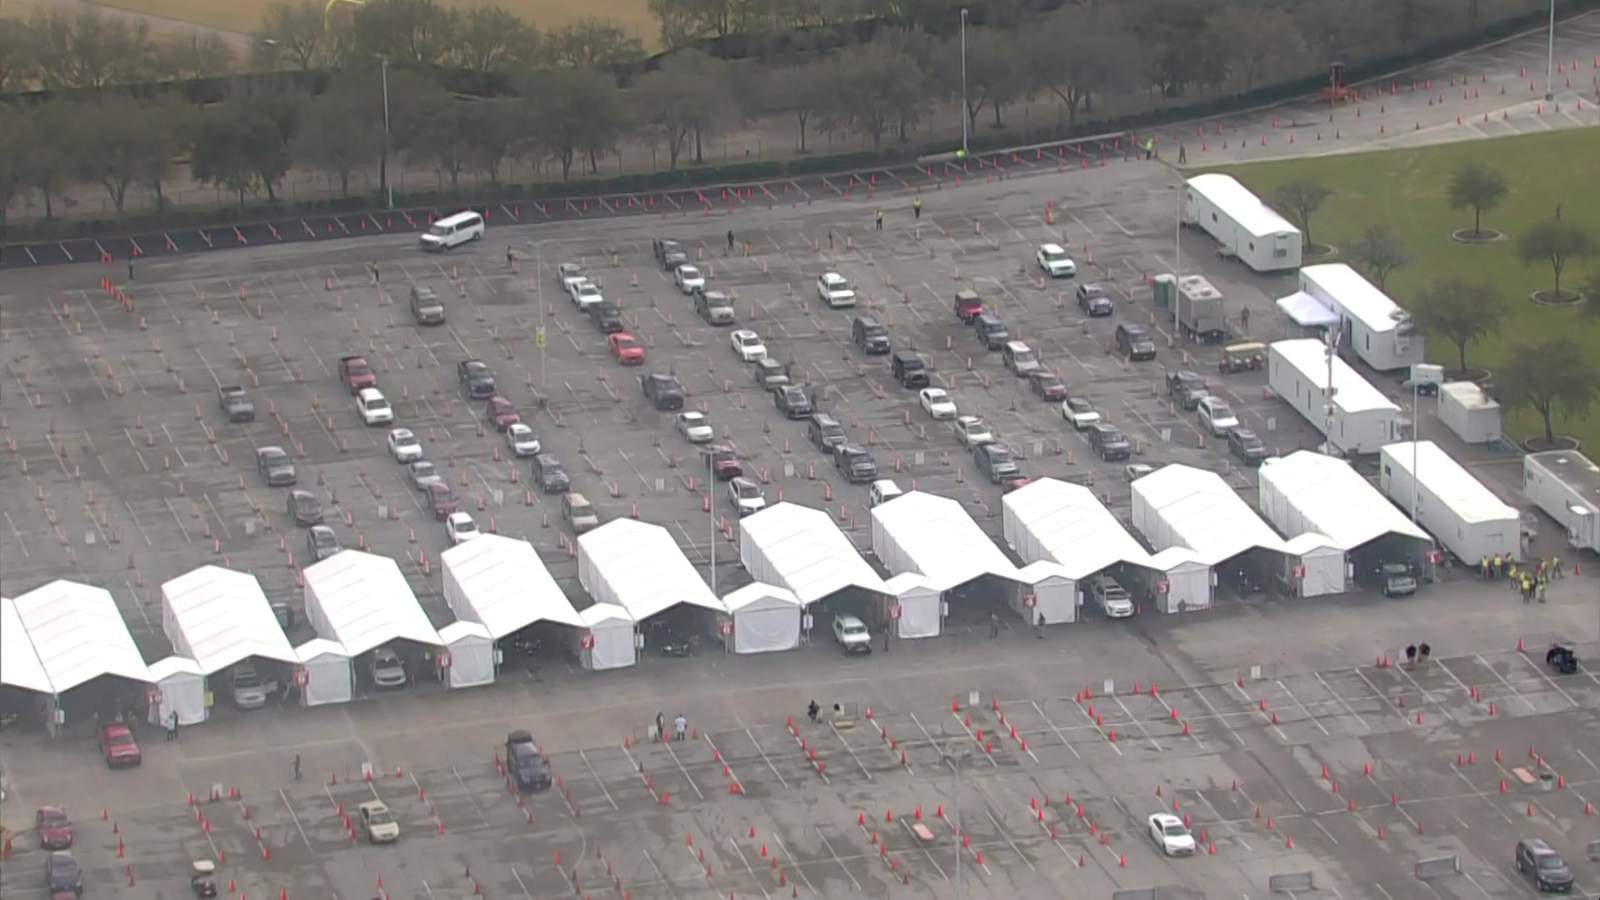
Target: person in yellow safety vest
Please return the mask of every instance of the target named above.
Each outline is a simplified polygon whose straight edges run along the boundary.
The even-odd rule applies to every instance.
[[[1492,576],[1497,579],[1500,575],[1502,570],[1502,560],[1501,555],[1498,553],[1494,555],[1492,562]]]
[[[1490,575],[1490,560],[1487,554],[1486,554],[1481,557],[1480,566],[1480,574],[1484,579],[1488,579]]]
[[[919,220],[922,209],[922,200],[920,196],[914,198],[912,206],[914,215],[914,219]]]
[[[1153,138],[1147,138],[1144,143],[1145,159],[1149,160],[1153,158],[1153,153],[1154,143]]]
[[[875,227],[877,231],[883,231],[884,219],[884,213],[880,208],[875,210]]]

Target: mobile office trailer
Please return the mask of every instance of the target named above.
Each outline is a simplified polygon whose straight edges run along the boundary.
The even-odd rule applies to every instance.
[[[1467,565],[1476,567],[1483,557],[1520,558],[1521,523],[1518,511],[1505,503],[1432,441],[1404,442],[1388,444],[1380,450],[1380,490],[1394,503],[1408,513],[1415,499],[1417,522],[1436,538],[1439,544]]]
[[[1204,341],[1221,341],[1227,336],[1227,328],[1223,294],[1201,275],[1188,275],[1178,278],[1175,298],[1177,305],[1177,319],[1183,335],[1195,337]]]
[[[1576,548],[1600,552],[1600,467],[1576,450],[1560,450],[1529,454],[1524,457],[1524,495],[1565,528],[1569,544]]]
[[[1403,369],[1424,361],[1424,340],[1414,327],[1410,316],[1387,295],[1345,263],[1305,266],[1299,273],[1300,291],[1329,309],[1340,319],[1339,327],[1342,331],[1342,346],[1347,347],[1360,359],[1375,370],[1388,371]]]
[[[1218,242],[1220,255],[1236,257],[1256,272],[1265,272],[1297,269],[1301,265],[1302,242],[1301,232],[1232,177],[1225,175],[1212,173],[1195,176],[1187,181],[1184,189],[1183,222],[1202,228]]]
[[[1502,439],[1502,411],[1500,405],[1477,384],[1472,382],[1450,382],[1438,386],[1438,418],[1465,442],[1471,444],[1495,443]]]
[[[1268,359],[1269,388],[1321,432],[1331,445],[1346,455],[1376,453],[1384,445],[1400,437],[1400,408],[1336,356],[1329,360],[1326,345],[1320,340],[1307,338],[1274,342],[1269,346]]]

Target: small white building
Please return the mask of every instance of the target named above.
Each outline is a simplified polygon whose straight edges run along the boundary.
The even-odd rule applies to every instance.
[[[1210,173],[1191,177],[1186,183],[1184,191],[1183,221],[1207,231],[1218,243],[1220,251],[1235,256],[1252,269],[1259,272],[1290,270],[1300,267],[1302,255],[1302,235],[1300,231],[1231,176]]]
[[[893,623],[895,638],[910,639],[936,637],[940,634],[944,609],[941,591],[927,578],[915,572],[905,572],[887,579],[886,586],[895,599],[891,607],[890,619]]]
[[[1211,569],[1211,588],[1225,578],[1231,588],[1242,590],[1245,584],[1262,584],[1283,566],[1283,557],[1290,553],[1283,540],[1216,473],[1179,464],[1169,464],[1132,482],[1132,524],[1158,552],[1179,547]],[[1212,597],[1208,594],[1202,607],[1211,605]]]
[[[1380,487],[1384,494],[1403,510],[1409,510],[1415,500],[1418,522],[1465,565],[1476,567],[1484,556],[1521,559],[1520,515],[1432,441],[1408,442],[1389,444],[1380,450]]]
[[[1564,528],[1570,546],[1600,553],[1600,467],[1576,450],[1560,450],[1528,454],[1524,459],[1524,495],[1558,523]]]
[[[1400,370],[1424,361],[1424,338],[1415,329],[1409,314],[1384,293],[1346,263],[1308,265],[1299,271],[1299,294],[1279,301],[1280,306],[1294,298],[1306,298],[1327,309],[1338,321],[1342,333],[1341,346],[1348,348],[1367,365],[1378,371]]]
[[[438,634],[444,645],[444,652],[440,664],[446,671],[445,685],[451,689],[492,684],[495,679],[495,642],[486,628],[475,622],[459,620],[439,629]]]
[[[579,612],[582,625],[575,636],[576,652],[582,666],[590,672],[634,666],[637,662],[637,647],[634,620],[622,606],[611,603],[596,603]]]
[[[196,662],[186,657],[173,655],[149,665],[150,674],[159,697],[158,701],[147,706],[147,724],[159,727],[170,721],[172,715],[176,714],[179,726],[190,726],[204,723],[209,717],[205,676]]]
[[[1271,390],[1296,410],[1335,447],[1345,454],[1375,454],[1383,445],[1400,437],[1400,408],[1335,355],[1330,359],[1328,349],[1322,341],[1307,338],[1274,342],[1269,346],[1268,377]]]
[[[815,621],[814,604],[820,604],[831,614],[857,615],[871,628],[885,627],[896,600],[894,594],[828,512],[785,501],[739,519],[739,552],[742,565],[755,581],[791,591],[802,606],[802,630],[809,634]]]
[[[1502,439],[1502,411],[1500,405],[1475,382],[1462,381],[1441,384],[1438,395],[1438,416],[1441,422],[1449,428],[1464,442],[1470,444],[1496,443]]]
[[[724,596],[722,602],[729,612],[723,636],[724,646],[731,652],[745,654],[786,651],[798,647],[801,621],[801,602],[794,593],[786,589],[755,581]]]
[[[352,655],[337,641],[324,638],[314,638],[294,648],[299,662],[296,677],[299,684],[299,696],[302,706],[312,706],[350,702],[353,696],[354,680]]]

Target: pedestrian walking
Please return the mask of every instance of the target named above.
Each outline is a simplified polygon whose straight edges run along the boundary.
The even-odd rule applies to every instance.
[[[1178,159],[1179,166],[1187,164],[1186,145],[1182,142],[1180,142],[1180,149]]]
[[[1489,558],[1486,553],[1480,560],[1480,576],[1485,579],[1489,578],[1490,564]]]
[[[884,214],[881,208],[875,210],[875,227],[877,231],[882,232],[884,229]]]
[[[1537,584],[1535,589],[1538,603],[1542,604],[1546,604],[1546,582],[1541,580]]]
[[[1492,563],[1492,577],[1497,579],[1501,576],[1502,560],[1500,553],[1496,553],[1493,558]]]
[[[687,727],[687,718],[681,713],[676,716],[674,723],[674,736],[676,741],[683,741],[686,739]]]
[[[735,235],[733,230],[729,229],[726,235],[727,243],[727,249],[730,254],[733,251],[735,243]]]
[[[665,741],[666,738],[664,713],[658,711],[655,718],[655,739]]]
[[[166,739],[169,743],[177,739],[179,725],[177,712],[173,711],[169,715],[167,720]]]
[[[922,209],[922,199],[919,195],[914,198],[912,207],[914,215],[914,219],[919,221]]]
[[[830,228],[828,234],[828,241],[830,252],[833,252],[835,248],[835,241],[834,234]]]
[[[370,264],[370,270],[373,283],[377,284],[381,282],[381,277],[379,268],[377,263],[375,261]]]
[[[1036,637],[1040,639],[1044,638],[1045,628],[1047,623],[1045,615],[1041,612],[1038,615],[1037,620]]]
[[[508,245],[506,249],[506,260],[508,269],[515,269],[515,260],[512,247]]]
[[[882,632],[882,650],[884,653],[888,653],[890,649],[890,634],[888,626],[885,626]]]
[[[1552,569],[1554,577],[1564,579],[1563,559],[1558,556],[1552,559]]]
[[[991,613],[990,619],[989,638],[997,638],[999,633],[1000,622],[997,614]]]
[[[807,709],[807,714],[812,724],[818,723],[818,717],[820,710],[820,706],[816,700],[812,699],[809,703]]]
[[[127,262],[128,276],[129,281],[133,281],[135,276],[134,270],[135,266],[133,257],[130,256]]]
[[[1250,315],[1249,307],[1241,308],[1240,318],[1241,324],[1241,330],[1243,333],[1248,334]]]
[[[293,768],[293,775],[294,781],[299,782],[302,778],[302,761],[300,753],[296,753],[293,758],[292,764]]]

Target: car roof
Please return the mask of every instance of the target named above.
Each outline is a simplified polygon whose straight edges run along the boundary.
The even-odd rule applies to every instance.
[[[540,453],[535,456],[535,460],[542,465],[550,465],[552,464],[559,465],[559,460],[553,454],[545,453]]]
[[[358,397],[363,400],[383,399],[383,394],[376,388],[370,387],[360,389]]]
[[[837,280],[841,281],[845,280],[841,274],[831,271],[827,271],[821,276],[824,280],[833,281]]]
[[[1176,816],[1172,814],[1163,812],[1150,815],[1150,819],[1165,827],[1171,825],[1182,825],[1182,821]]]
[[[1021,350],[1032,350],[1025,342],[1018,340],[1011,340],[1006,343],[1006,347],[1013,352],[1017,352]]]
[[[449,521],[453,523],[459,523],[463,521],[472,521],[470,514],[462,511],[458,511],[449,515]]]
[[[848,614],[836,615],[836,621],[842,625],[859,625],[864,626],[864,622],[859,617]]]
[[[281,446],[275,445],[267,445],[257,449],[257,454],[258,458],[263,456],[280,455],[278,454],[286,455],[286,451]]]
[[[1053,243],[1045,243],[1040,245],[1040,250],[1051,253],[1055,253],[1066,252],[1059,244]]]
[[[390,430],[390,435],[397,438],[408,437],[415,437],[414,433],[411,429],[403,427],[398,427]]]

